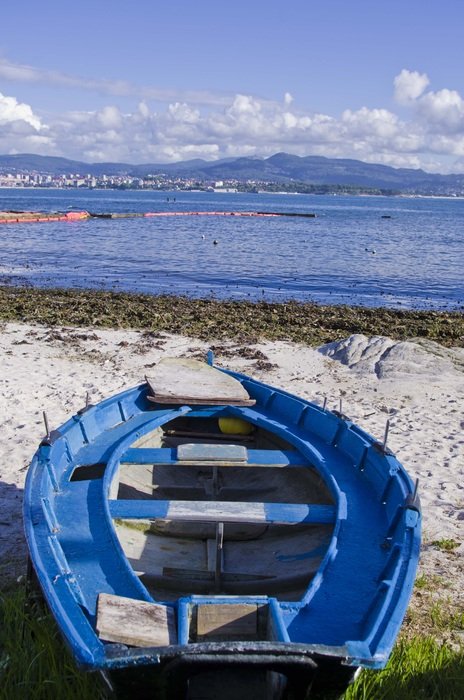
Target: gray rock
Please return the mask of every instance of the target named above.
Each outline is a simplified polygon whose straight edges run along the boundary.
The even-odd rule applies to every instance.
[[[464,354],[460,348],[445,348],[432,341],[421,339],[417,341],[395,341],[387,337],[377,336],[368,337],[361,334],[355,334],[345,339],[324,345],[318,348],[319,352],[326,356],[347,366],[354,371],[364,375],[374,374],[379,378],[397,379],[402,377],[435,378],[445,375],[462,374],[464,370]]]

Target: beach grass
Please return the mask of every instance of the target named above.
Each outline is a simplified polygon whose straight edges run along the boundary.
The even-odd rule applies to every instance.
[[[0,286],[0,320],[43,324],[51,326],[67,326],[111,328],[126,328],[186,335],[206,341],[232,339],[244,343],[252,343],[261,340],[286,340],[314,346],[344,338],[355,333],[387,336],[399,340],[426,338],[446,346],[464,347],[464,315],[463,311],[416,311],[396,309],[322,305],[292,301],[277,303],[218,300],[213,298],[196,299],[180,296],[158,296],[107,291],[44,289],[29,287]]]
[[[29,596],[27,586],[23,583],[0,592],[0,700],[104,700],[108,697],[101,680],[95,675],[80,672],[76,667],[72,658],[65,648],[50,613],[46,610],[40,598]]]
[[[452,551],[460,546],[460,542],[453,539],[447,538],[443,538],[436,540],[432,541],[431,545],[437,549],[444,551]]]
[[[30,598],[30,588],[22,582],[0,593],[0,700],[105,700],[112,697],[99,675],[79,672],[63,643],[51,616],[36,593]],[[363,671],[342,697],[346,700],[461,700],[464,683],[464,646],[451,641],[454,633],[463,629],[464,615],[449,615],[432,596],[421,605],[430,608],[419,633],[410,628],[408,618],[387,667],[381,671]],[[334,696],[322,695],[319,700],[333,700]],[[155,695],[153,700],[176,700]],[[443,639],[443,632],[448,633],[448,642]]]
[[[400,639],[386,668],[381,671],[363,671],[353,686],[348,689],[344,696],[344,700],[461,700],[463,695],[464,681],[464,649],[457,650],[450,644],[437,642],[432,636],[418,636],[408,639]]]

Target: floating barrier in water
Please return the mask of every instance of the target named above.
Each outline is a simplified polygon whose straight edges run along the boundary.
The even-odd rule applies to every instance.
[[[312,218],[316,218],[317,215],[315,213],[305,212],[256,212],[256,215],[261,216],[278,216],[295,217]]]
[[[63,213],[49,213],[39,212],[17,211],[7,211],[3,212],[0,212],[0,224],[17,223],[30,223],[45,222],[68,221],[75,221],[87,219],[91,216],[87,211],[75,211]]]
[[[136,218],[163,217],[190,216],[254,217],[292,217],[315,218],[317,214],[302,212],[276,212],[254,211],[178,211],[156,212],[126,212],[92,213],[85,211],[75,211],[64,213],[51,213],[20,211],[17,212],[11,211],[0,212],[0,224],[17,223],[49,222],[64,221],[74,221],[85,220],[90,218],[107,219]]]
[[[294,212],[275,212],[253,211],[166,211],[164,212],[128,213],[118,213],[90,214],[91,217],[102,218],[109,218],[114,219],[119,218],[142,217],[165,217],[188,216],[208,216],[239,217],[280,217],[278,216],[316,218],[316,213]]]

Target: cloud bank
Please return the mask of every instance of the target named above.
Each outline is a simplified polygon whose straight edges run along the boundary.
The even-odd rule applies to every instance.
[[[225,157],[248,156],[268,156],[280,151],[301,155],[319,155],[357,159],[400,167],[422,168],[435,172],[464,172],[464,100],[457,91],[448,89],[431,90],[428,75],[405,69],[393,79],[393,97],[399,109],[394,112],[383,107],[346,110],[338,116],[300,111],[292,94],[285,92],[280,103],[242,94],[227,96],[202,93],[175,94],[123,83],[84,79],[13,64],[2,60],[0,64],[0,76],[6,80],[48,84],[97,91],[112,98],[104,108],[96,111],[68,111],[46,119],[34,112],[33,106],[20,102],[14,97],[0,93],[0,153],[34,152],[45,155],[59,155],[91,162],[106,161],[143,162],[170,162],[198,157],[210,160]],[[116,104],[118,95],[135,98],[132,111],[123,111]]]

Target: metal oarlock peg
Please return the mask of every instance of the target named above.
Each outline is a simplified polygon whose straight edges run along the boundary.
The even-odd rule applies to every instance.
[[[90,396],[89,392],[86,392],[85,400],[85,404],[83,408],[82,408],[77,411],[77,415],[82,416],[90,407],[91,409],[92,405],[90,401]]]
[[[390,421],[391,420],[387,419],[386,424],[383,442],[382,447],[383,451],[386,451],[387,447],[387,442],[389,431],[390,425]]]
[[[46,433],[46,437],[48,440],[50,436],[50,432],[49,425],[47,415],[45,411],[43,411],[43,417],[45,428]]]
[[[420,479],[416,478],[414,484],[414,488],[412,493],[407,497],[405,505],[409,508],[418,511],[420,514],[421,510],[420,499],[418,493],[419,484],[419,480]]]
[[[41,446],[49,446],[53,444],[57,438],[61,436],[59,430],[50,430],[49,422],[47,415],[45,411],[43,411],[43,420],[44,422],[46,435],[41,442]]]

